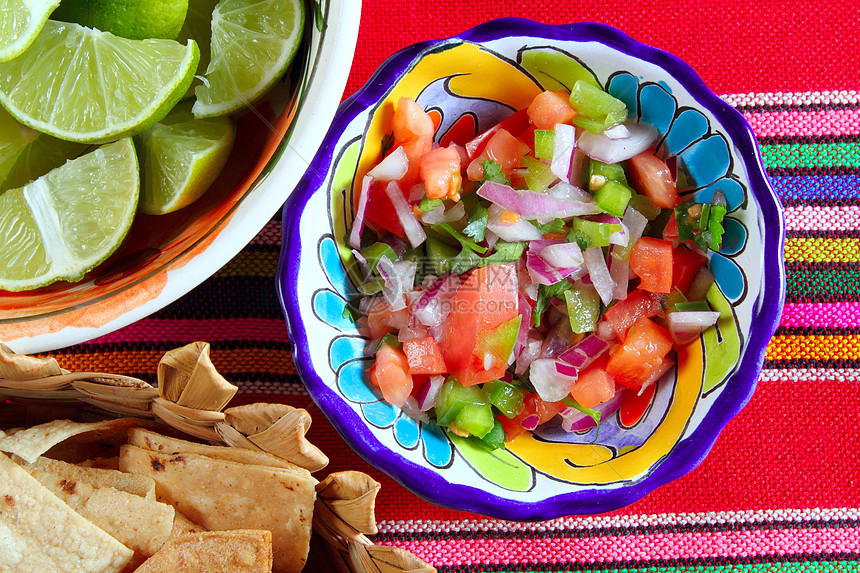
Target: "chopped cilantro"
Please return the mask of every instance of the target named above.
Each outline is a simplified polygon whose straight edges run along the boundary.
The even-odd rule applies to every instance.
[[[463,234],[472,238],[476,241],[484,241],[488,219],[488,211],[487,207],[483,205],[476,194],[472,193],[464,196],[462,202],[466,211],[468,223],[463,230]]]
[[[443,204],[442,199],[438,198],[434,199],[431,199],[426,196],[424,196],[421,200],[418,206],[419,209],[424,212],[428,212]]]
[[[589,237],[584,233],[581,230],[573,228],[568,234],[567,238],[569,242],[576,242],[580,249],[584,251],[586,249],[591,245],[591,241]]]
[[[384,158],[387,154],[389,150],[391,150],[394,144],[394,136],[393,132],[383,135],[381,142],[381,158]]]
[[[509,183],[502,171],[501,165],[491,160],[485,160],[482,162],[483,176],[483,182],[487,182],[490,181],[503,184],[507,184]]]
[[[543,225],[536,220],[528,220],[534,226],[544,235],[551,233],[565,233],[565,223],[561,218],[557,218]]]
[[[704,250],[711,249],[716,251],[720,248],[724,231],[722,222],[727,210],[724,205],[718,205],[695,203],[685,203],[675,207],[674,213],[678,231],[679,241],[692,241]]]
[[[521,258],[526,246],[526,242],[508,242],[500,240],[496,243],[494,252],[481,260],[481,266],[487,266],[499,264],[505,264],[517,261]]]
[[[593,419],[596,425],[597,431],[595,437],[595,441],[599,433],[600,425],[602,414],[600,411],[593,409],[583,407],[572,398],[570,397],[565,397],[562,401],[567,405],[587,415]]]
[[[572,287],[571,283],[565,279],[550,285],[539,285],[538,296],[532,315],[535,323],[535,327],[539,327],[544,313],[548,308],[552,298],[559,298],[564,292]]]
[[[468,248],[478,253],[485,254],[488,249],[479,245],[471,239],[455,229],[448,223],[441,223],[432,227],[435,229],[442,229],[444,230],[458,241],[464,248]]]

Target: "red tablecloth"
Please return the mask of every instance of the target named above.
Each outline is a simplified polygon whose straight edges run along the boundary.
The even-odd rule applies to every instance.
[[[860,94],[860,3],[856,0],[817,2],[779,1],[716,2],[624,1],[370,0],[364,3],[356,55],[345,96],[359,88],[386,57],[413,42],[452,35],[488,19],[519,15],[552,24],[588,20],[612,24],[640,41],[671,51],[693,65],[710,87],[744,112],[758,134],[768,171],[786,208],[788,297],[782,324],[769,348],[764,371],[752,401],[724,430],[710,455],[696,470],[628,507],[608,514],[528,524],[503,523],[429,505],[363,462],[345,447],[305,392],[289,359],[289,344],[272,282],[280,243],[280,219],[274,219],[257,239],[216,275],[169,307],[112,335],[56,353],[67,369],[125,372],[152,378],[158,358],[167,350],[197,339],[212,342],[212,359],[224,375],[241,386],[240,401],[281,400],[310,409],[316,420],[309,436],[332,458],[330,470],[361,469],[382,482],[377,512],[381,530],[376,542],[406,547],[442,571],[723,570],[860,571],[860,336],[860,207]]]

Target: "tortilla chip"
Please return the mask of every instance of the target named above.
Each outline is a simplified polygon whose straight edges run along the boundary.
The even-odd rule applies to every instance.
[[[118,457],[98,457],[85,460],[76,464],[82,467],[98,468],[103,469],[110,469],[118,471],[119,463]]]
[[[264,529],[272,532],[275,570],[285,573],[299,573],[306,562],[310,538],[316,480],[304,469],[290,469],[244,464],[193,454],[170,454],[148,451],[132,445],[126,445],[121,448],[120,470],[151,476],[157,483],[157,497],[173,506],[186,517],[210,530],[219,531],[235,529]]]
[[[155,501],[155,483],[153,479],[145,476],[121,472],[117,470],[86,467],[48,458],[40,457],[29,466],[33,469],[50,473],[71,481],[81,481],[98,488],[109,487],[150,500]]]
[[[172,532],[171,530],[170,538],[178,537],[186,534],[206,531],[207,529],[193,522],[183,515],[178,511],[175,511]]]
[[[58,444],[80,434],[91,434],[86,439],[90,441],[102,435],[109,434],[120,434],[124,444],[127,439],[127,432],[130,427],[140,424],[140,420],[134,419],[114,419],[90,423],[81,423],[68,420],[58,420],[23,429],[14,433],[0,438],[0,451],[14,454],[31,463]]]
[[[240,530],[236,531],[202,532],[189,534],[179,538],[169,540],[162,549],[139,567],[134,573],[165,573],[169,572],[196,573],[271,573],[273,558],[272,547],[272,533],[266,530]]]
[[[77,464],[89,459],[118,457],[120,446],[127,443],[127,435],[130,428],[141,427],[169,431],[169,427],[164,424],[155,421],[138,418],[118,418],[110,421],[97,429],[76,435],[56,445],[46,452],[45,456],[50,458]]]
[[[127,547],[134,551],[134,562],[139,563],[155,553],[168,538],[173,527],[174,509],[170,505],[147,499],[109,487],[97,488],[85,482],[65,478],[27,466],[22,467],[26,471],[51,492],[83,517],[87,519]]]
[[[13,571],[17,573],[68,573],[117,573],[123,570],[132,557],[133,552],[77,513],[41,485],[22,468],[0,453],[0,563],[0,571]]]
[[[227,446],[215,446],[202,444],[165,436],[143,428],[133,428],[128,433],[128,444],[152,451],[164,453],[190,453],[228,461],[289,469],[299,469],[298,465],[263,451],[255,451]]]

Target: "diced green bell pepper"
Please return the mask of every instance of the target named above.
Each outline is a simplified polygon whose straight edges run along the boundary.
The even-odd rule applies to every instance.
[[[492,406],[489,403],[485,404],[466,404],[457,415],[454,422],[457,427],[468,432],[469,434],[478,438],[483,438],[486,434],[492,430],[495,422],[492,411]]]
[[[511,384],[500,380],[494,380],[484,385],[483,389],[488,398],[489,402],[499,410],[507,419],[512,419],[521,413],[524,407],[525,392],[515,387]]]
[[[388,258],[391,262],[397,260],[397,255],[391,246],[382,242],[376,242],[366,247],[360,251],[362,256],[367,260],[374,272],[377,272],[377,266],[380,259],[384,256]]]
[[[637,211],[649,220],[652,221],[657,218],[661,211],[661,209],[654,204],[652,200],[648,197],[634,192],[632,195],[628,205]]]
[[[545,130],[539,129],[534,131],[535,152],[535,156],[540,159],[552,159],[553,155],[555,136],[554,130]]]
[[[537,192],[544,192],[550,185],[556,181],[557,177],[551,170],[551,166],[539,160],[526,156],[522,158],[522,165],[528,169],[523,177],[526,184],[530,190]]]
[[[506,362],[513,351],[519,331],[522,316],[519,315],[490,330],[479,332],[474,351],[475,356],[481,357],[488,353],[492,354],[496,359],[502,362]]]
[[[574,118],[573,123],[590,131],[599,133],[612,126],[627,120],[627,109],[625,104],[598,87],[580,80],[575,83],[570,94],[570,104],[579,114]]]
[[[605,212],[618,217],[622,217],[627,206],[632,196],[632,190],[624,184],[613,180],[607,180],[595,193],[595,201],[598,207]]]
[[[438,426],[447,426],[456,419],[466,405],[485,405],[489,407],[489,403],[482,389],[478,386],[465,387],[453,378],[449,378],[443,385],[437,398],[435,406],[435,412]]]
[[[606,223],[601,223],[575,217],[572,221],[571,230],[568,236],[568,240],[572,242],[575,241],[579,243],[578,238],[583,237],[587,242],[586,248],[589,246],[599,246],[601,247],[610,245],[609,239],[612,234],[622,230],[622,226],[618,224]]]
[[[446,262],[454,257],[459,253],[458,249],[434,237],[428,236],[426,240],[426,249],[428,258],[435,274],[440,275],[446,272]]]
[[[595,331],[600,315],[600,299],[598,294],[595,290],[577,289],[571,289],[564,292],[571,329],[575,333],[583,333]]]
[[[679,302],[674,305],[674,310],[678,312],[708,312],[712,310],[708,303],[702,299],[697,301]]]
[[[481,439],[482,441],[489,449],[494,450],[503,447],[504,445],[506,434],[505,436],[504,428],[500,421],[497,418],[494,422],[493,428],[485,435]]]
[[[626,174],[622,165],[618,163],[610,164],[592,159],[589,162],[589,190],[596,191],[604,183],[608,181],[616,181],[623,184],[627,184]],[[595,185],[597,181],[602,181],[599,185]]]

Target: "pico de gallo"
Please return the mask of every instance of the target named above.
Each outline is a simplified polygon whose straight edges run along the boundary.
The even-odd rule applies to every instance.
[[[417,420],[434,423],[461,437],[473,436],[493,449],[552,420],[568,432],[588,430],[620,408],[625,395],[639,395],[675,365],[678,345],[689,344],[721,317],[705,301],[713,281],[705,253],[720,246],[726,199],[717,191],[710,204],[682,200],[675,183],[677,172],[655,150],[659,135],[652,126],[629,119],[625,104],[591,83],[579,81],[570,90],[542,91],[528,106],[470,140],[442,145],[434,142],[435,122],[416,101],[403,97],[395,106],[390,133],[383,141],[383,157],[364,177],[348,241],[363,276],[355,317],[371,340],[369,379],[386,400]]]

